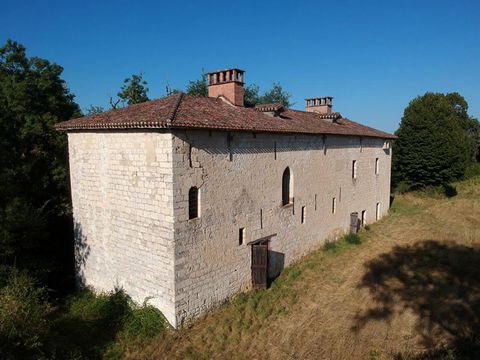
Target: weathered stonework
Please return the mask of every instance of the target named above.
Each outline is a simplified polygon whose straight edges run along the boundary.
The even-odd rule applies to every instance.
[[[375,221],[377,202],[383,216],[389,208],[391,150],[384,147],[384,139],[352,136],[279,135],[268,133],[232,132],[200,130],[142,131],[123,131],[69,132],[69,144],[73,203],[79,280],[100,290],[110,290],[115,286],[121,286],[138,302],[152,296],[150,303],[160,308],[175,327],[251,285],[251,252],[248,242],[274,234],[270,243],[271,275],[323,243],[327,238],[348,231],[351,211],[366,211],[367,222]],[[294,205],[282,206],[282,175],[286,167],[291,169]],[[200,217],[188,220],[188,193],[191,186],[198,187],[200,194]],[[239,246],[239,228],[245,228],[245,243]],[[357,160],[357,177],[352,179],[352,160]],[[375,158],[379,158],[379,173],[375,174]],[[305,222],[301,224],[301,209],[305,206]],[[332,200],[336,197],[336,212],[332,215]]]
[[[75,244],[78,284],[90,286],[100,291],[108,291],[121,286],[134,300],[141,302],[151,296],[149,303],[161,309],[170,322],[175,323],[174,246],[172,135],[168,133],[142,132],[103,131],[99,132],[72,132],[68,134],[73,211],[75,231]]]

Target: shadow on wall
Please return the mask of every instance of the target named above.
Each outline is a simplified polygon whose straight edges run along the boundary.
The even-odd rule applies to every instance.
[[[226,154],[230,153],[237,154],[255,154],[279,152],[302,151],[313,150],[324,151],[324,139],[320,136],[314,136],[302,135],[298,136],[292,135],[282,135],[283,141],[268,140],[265,138],[256,138],[250,133],[252,141],[244,141],[244,137],[241,137],[233,132],[228,135],[228,133],[222,134],[224,141],[209,141],[207,138],[202,141],[195,141],[189,138],[187,134],[179,132],[176,135],[182,140],[196,148],[204,151],[209,154]],[[328,149],[341,148],[357,148],[361,145],[356,143],[348,144],[339,144],[327,139],[325,144]],[[218,136],[219,132],[215,132],[215,135]],[[370,147],[368,144],[364,148]]]
[[[396,315],[408,310],[413,312],[417,316],[416,331],[422,336],[423,345],[430,351],[419,356],[418,359],[428,359],[440,355],[439,348],[443,345],[454,348],[456,353],[467,358],[480,358],[480,246],[469,247],[452,241],[446,242],[429,240],[408,246],[397,246],[390,252],[372,260],[366,264],[366,271],[358,287],[369,289],[374,302],[371,308],[363,313],[358,314],[353,330],[358,331],[369,321],[389,321]]]
[[[280,274],[283,270],[285,266],[285,255],[282,253],[270,250],[268,252],[268,281],[270,285]]]
[[[75,286],[78,288],[85,288],[86,282],[84,271],[87,259],[90,254],[90,246],[88,245],[86,235],[83,233],[81,225],[77,222],[74,222],[74,245],[75,267]]]

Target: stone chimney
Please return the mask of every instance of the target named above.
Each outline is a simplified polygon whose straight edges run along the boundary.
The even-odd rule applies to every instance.
[[[244,90],[243,86],[244,82],[244,71],[235,68],[231,69],[218,71],[208,73],[208,97],[215,97],[223,96],[235,106],[244,106]]]
[[[315,112],[323,114],[328,114],[332,113],[332,103],[333,97],[329,96],[324,96],[326,97],[310,98],[305,99],[306,103],[306,108],[304,109],[308,112]]]

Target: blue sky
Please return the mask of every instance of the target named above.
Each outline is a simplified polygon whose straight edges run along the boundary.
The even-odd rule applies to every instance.
[[[475,0],[437,1],[260,1],[117,1],[2,1],[0,16],[0,42],[11,38],[25,45],[29,54],[42,57],[64,66],[64,78],[83,109],[91,104],[108,107],[108,97],[117,93],[123,79],[134,73],[142,72],[149,84],[151,98],[163,96],[167,82],[172,88],[184,88],[188,81],[198,78],[203,68],[207,71],[238,66],[246,71],[246,83],[257,83],[264,90],[277,80],[292,96],[294,108],[303,109],[305,97],[330,95],[334,97],[334,110],[351,119],[392,133],[397,128],[405,107],[411,99],[428,91],[443,92],[458,91],[468,100],[472,116],[480,118],[480,2]]]

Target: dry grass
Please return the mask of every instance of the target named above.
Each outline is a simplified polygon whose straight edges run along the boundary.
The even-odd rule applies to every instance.
[[[353,244],[343,241],[336,246],[314,252],[298,263],[286,269],[269,290],[242,294],[212,313],[194,323],[187,329],[172,331],[140,344],[125,345],[127,358],[144,359],[379,359],[461,358],[462,351],[467,358],[478,355],[478,343],[480,303],[480,182],[477,178],[457,185],[458,196],[450,198],[420,194],[406,194],[396,198],[390,215],[361,233],[362,244]],[[444,350],[446,346],[453,350]]]

